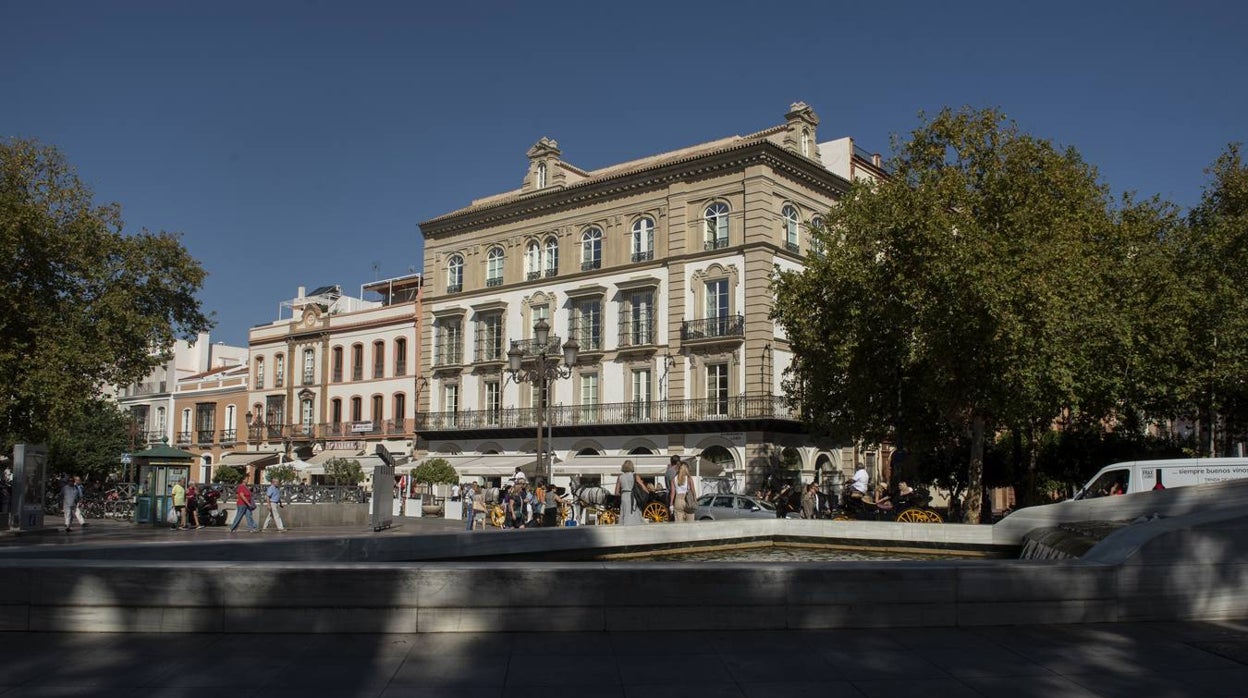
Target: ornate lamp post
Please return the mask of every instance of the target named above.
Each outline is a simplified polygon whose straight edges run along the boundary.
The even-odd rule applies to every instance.
[[[508,372],[512,381],[540,386],[538,399],[540,403],[537,413],[537,472],[544,475],[546,482],[550,482],[551,468],[543,466],[544,455],[543,444],[543,425],[545,421],[549,402],[549,385],[552,380],[570,377],[577,358],[579,346],[574,338],[569,338],[562,346],[562,365],[560,365],[560,353],[549,351],[548,343],[550,327],[545,319],[539,319],[534,328],[536,354],[532,363],[526,367],[525,352],[514,344],[508,353]]]

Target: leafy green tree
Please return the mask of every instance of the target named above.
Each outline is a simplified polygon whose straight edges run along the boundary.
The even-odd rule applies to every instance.
[[[119,204],[93,205],[92,193],[57,149],[28,140],[0,137],[0,338],[0,437],[7,445],[19,441],[48,441],[56,425],[71,423],[107,384],[124,385],[146,376],[178,337],[191,338],[211,326],[196,297],[206,273],[171,233],[125,233]]]
[[[266,481],[275,481],[279,484],[284,484],[294,482],[298,476],[298,472],[291,464],[282,464],[266,467],[264,471]]]
[[[120,456],[129,450],[128,429],[130,420],[115,404],[103,399],[95,399],[83,403],[70,422],[52,425],[48,441],[48,463],[50,471],[81,475],[87,480],[105,480],[109,475],[121,472]]]
[[[243,468],[236,466],[219,466],[213,470],[213,482],[216,482],[231,485],[236,485],[243,481],[246,476],[246,472]]]
[[[430,487],[437,484],[453,484],[459,481],[459,476],[456,470],[444,458],[434,458],[428,460],[410,471],[414,481]]]
[[[1187,292],[1179,318],[1183,324],[1182,336],[1187,342],[1169,357],[1177,368],[1173,377],[1175,412],[1180,416],[1198,419],[1207,432],[1199,450],[1206,455],[1227,454],[1234,439],[1243,439],[1248,425],[1248,271],[1248,173],[1238,145],[1229,146],[1208,171],[1214,180],[1206,187],[1200,203],[1189,214],[1188,225],[1178,244],[1177,274]]]
[[[326,462],[324,468],[326,477],[336,485],[344,484],[349,485],[356,485],[363,481],[365,476],[363,469],[358,460],[338,458],[334,458]]]
[[[827,214],[823,229],[811,231],[823,253],[809,258],[804,271],[777,273],[774,316],[784,328],[797,358],[785,384],[814,425],[830,433],[864,441],[893,440],[912,450],[947,447],[969,437],[965,521],[980,522],[986,443],[1002,428],[1030,435],[1030,444],[1066,410],[1081,407],[1094,386],[1103,389],[1101,356],[1120,353],[1122,341],[1113,296],[1106,293],[1105,253],[1116,259],[1126,255],[1105,188],[1077,153],[1023,133],[996,110],[945,110],[913,131],[890,163],[891,178],[876,183],[860,182]],[[1112,398],[1097,395],[1097,404],[1111,404]],[[1028,471],[1034,481],[1034,457]]]

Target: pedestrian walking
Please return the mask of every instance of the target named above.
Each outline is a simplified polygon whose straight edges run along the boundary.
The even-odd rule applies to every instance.
[[[808,483],[801,498],[801,518],[806,519],[815,519],[818,503],[816,485],[813,483]]]
[[[676,474],[669,504],[669,508],[673,515],[673,522],[693,522],[696,509],[696,502],[697,496],[693,479],[690,475],[686,464],[681,463]]]
[[[80,476],[75,476],[74,479],[75,488],[77,489],[77,497],[74,509],[74,516],[80,526],[85,528],[89,525],[85,520],[84,515],[82,510],[85,497],[84,485]]]
[[[186,490],[186,519],[188,528],[202,529],[204,525],[199,521],[198,510],[198,490],[196,482],[192,481],[188,483]]]
[[[231,534],[235,531],[243,518],[246,518],[249,532],[257,534],[258,530],[252,512],[255,508],[254,500],[251,492],[245,482],[241,482],[237,487],[235,496],[236,504],[236,513],[230,529]]]
[[[175,481],[171,493],[172,504],[177,516],[177,522],[171,525],[171,530],[186,530],[186,497],[185,478]]]
[[[65,529],[67,533],[72,531],[72,524],[75,519],[81,524],[85,523],[81,513],[78,508],[79,500],[81,496],[81,490],[75,482],[75,480],[67,477],[61,489],[62,506],[64,515]]]
[[[280,509],[284,508],[284,504],[281,500],[281,490],[275,480],[271,480],[266,492],[267,511],[262,530],[266,530],[271,522],[275,522],[279,532],[285,532],[288,530],[285,526],[280,513]]]
[[[620,524],[625,525],[640,524],[642,520],[641,515],[641,509],[639,505],[640,493],[649,491],[647,485],[635,472],[635,467],[633,461],[625,460],[622,465],[622,470],[617,476],[617,481],[615,487],[615,494],[620,500]]]

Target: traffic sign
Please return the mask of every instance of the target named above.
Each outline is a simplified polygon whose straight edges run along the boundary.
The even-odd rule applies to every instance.
[[[120,460],[121,464],[127,464],[127,465],[131,463],[131,453],[122,453]]]

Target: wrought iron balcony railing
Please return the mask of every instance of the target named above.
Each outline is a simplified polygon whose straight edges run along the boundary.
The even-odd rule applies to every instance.
[[[584,260],[581,265],[581,270],[586,271],[600,269],[602,265],[601,259],[592,259],[588,260]]]
[[[195,443],[202,444],[213,444],[215,433],[215,429],[201,429],[196,431],[196,439]]]
[[[541,348],[536,339],[511,340],[511,348],[519,348],[525,358],[536,357],[541,353]],[[548,356],[559,355],[561,351],[561,337],[554,335],[549,335],[546,347],[546,353]]]
[[[785,246],[788,251],[794,253],[800,253],[800,246],[796,242],[786,241]]]
[[[157,443],[162,441],[166,436],[166,432],[163,428],[158,430],[149,430],[143,433],[144,435],[144,440],[149,443]]]
[[[624,347],[647,346],[655,344],[654,316],[646,315],[639,318],[625,317],[621,318],[619,329],[619,346]]]
[[[481,363],[490,362],[507,361],[506,352],[501,338],[497,338],[496,342],[494,338],[486,338],[478,341],[475,352],[475,360]]]
[[[688,341],[706,339],[744,337],[744,317],[740,314],[682,322],[681,336],[683,341]]]
[[[188,431],[179,431],[176,436],[176,442],[179,444],[188,444],[192,442],[192,432]]]
[[[704,400],[683,400],[549,406],[542,424],[557,427],[564,426],[631,424],[641,422],[696,422],[712,420],[749,419],[772,419],[800,421],[798,410],[789,406],[788,399],[782,396],[754,394],[734,397]],[[482,410],[464,410],[452,412],[429,412],[416,416],[415,427],[416,432],[508,428],[532,428],[538,423],[538,408],[509,408],[496,411]]]
[[[526,277],[527,280],[535,280],[541,278],[543,272],[536,270],[527,272]]]
[[[642,251],[632,253],[631,261],[635,263],[652,260],[654,257],[654,253],[652,250]]]
[[[443,345],[439,347],[435,356],[434,366],[453,366],[462,365],[463,361],[463,350],[462,343],[456,342]]]
[[[451,284],[447,286],[447,294],[453,294],[462,292],[463,288],[462,283],[458,284]]]
[[[704,250],[715,250],[728,247],[729,243],[728,238],[715,238],[705,240],[704,245]]]
[[[551,278],[556,277],[558,272],[557,268],[546,268],[543,275],[547,278]]]
[[[237,438],[237,433],[235,429],[225,429],[220,431],[220,437],[219,442],[222,444],[231,444],[236,442]]]
[[[495,287],[503,285],[504,281],[503,277],[493,277],[487,278],[486,287]]]

